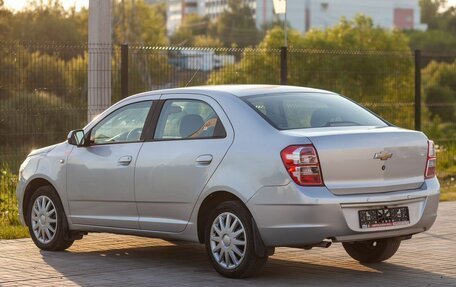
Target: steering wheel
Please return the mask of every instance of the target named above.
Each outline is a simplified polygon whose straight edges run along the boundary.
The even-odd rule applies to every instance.
[[[126,140],[129,141],[138,141],[140,138],[142,132],[142,128],[136,128],[132,130],[127,134],[127,136]]]

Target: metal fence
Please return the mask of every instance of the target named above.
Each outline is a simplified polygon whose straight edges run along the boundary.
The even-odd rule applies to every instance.
[[[108,53],[111,68],[109,84],[112,103],[126,96],[140,92],[165,88],[211,84],[278,84],[283,83],[327,89],[340,93],[359,102],[394,124],[407,128],[422,127],[440,146],[440,161],[444,170],[441,177],[450,178],[455,176],[456,92],[456,53],[443,55],[394,51],[313,50],[244,48],[215,48],[152,47],[139,45],[118,45],[108,49],[99,49],[100,53]],[[16,173],[20,163],[32,149],[63,141],[68,131],[84,126],[87,121],[89,83],[88,78],[89,53],[87,45],[72,45],[21,43],[0,43],[0,163]]]
[[[438,174],[442,188],[456,190],[456,53],[439,54],[428,52],[423,52],[421,56],[421,68],[422,82],[420,86],[423,96],[423,111],[421,114],[424,129],[430,138],[434,139],[438,145]]]

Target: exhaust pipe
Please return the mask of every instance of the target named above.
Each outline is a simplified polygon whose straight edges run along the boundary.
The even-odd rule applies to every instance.
[[[295,247],[297,248],[301,248],[307,250],[309,250],[315,247],[326,248],[330,247],[332,244],[332,242],[330,241],[321,241],[321,242],[316,244],[306,245],[299,247]]]

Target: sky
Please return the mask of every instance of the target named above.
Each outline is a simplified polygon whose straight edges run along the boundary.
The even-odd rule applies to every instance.
[[[13,10],[19,10],[23,8],[27,5],[28,0],[4,0],[5,4],[5,6]],[[83,7],[87,7],[89,2],[89,0],[62,0],[64,8],[68,8],[74,6],[76,6],[77,9]],[[456,6],[456,0],[447,0],[447,6]]]
[[[20,10],[24,8],[30,0],[4,0],[4,3],[7,8],[14,10]],[[76,6],[77,10],[78,10],[82,7],[87,7],[89,2],[89,0],[61,0],[62,3],[64,8],[67,9],[71,7]]]

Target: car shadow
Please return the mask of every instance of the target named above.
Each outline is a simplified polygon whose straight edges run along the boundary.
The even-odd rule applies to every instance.
[[[446,277],[439,274],[387,262],[378,264],[362,265],[348,258],[342,260],[340,256],[324,258],[332,253],[322,254],[322,260],[316,259],[315,253],[310,258],[306,258],[306,253],[298,249],[299,254],[294,254],[292,248],[271,257],[266,265],[255,277],[244,280],[227,279],[220,276],[213,270],[205,251],[204,246],[190,243],[169,243],[147,247],[122,247],[111,249],[93,251],[88,248],[84,250],[84,240],[77,243],[81,248],[72,248],[64,252],[51,252],[41,251],[42,258],[51,267],[60,273],[65,278],[80,286],[122,286],[126,285],[135,286],[225,286],[229,284],[239,286],[288,286],[292,285],[307,286],[429,286],[444,284],[450,286],[456,286],[456,278]]]

